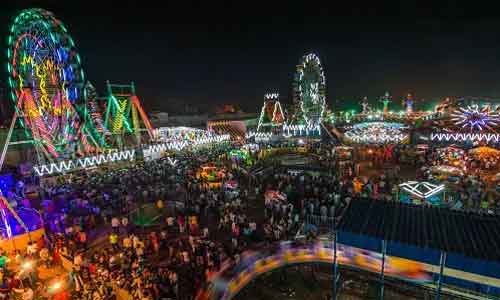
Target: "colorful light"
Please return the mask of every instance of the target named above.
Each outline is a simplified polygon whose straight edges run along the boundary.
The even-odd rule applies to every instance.
[[[479,105],[473,105],[471,106],[467,106],[467,108],[460,108],[452,114],[452,119],[455,123],[456,126],[460,126],[463,128],[468,128],[472,131],[473,130],[484,130],[482,129],[494,130],[494,128],[498,127],[500,120],[500,116],[496,112],[492,111],[487,107],[480,108]]]
[[[84,74],[79,62],[74,61],[71,55],[60,55],[61,49],[75,53],[74,46],[68,41],[72,40],[60,24],[63,24],[49,12],[42,9],[29,9],[21,12],[16,18],[10,29],[7,52],[9,84],[17,115],[25,120],[20,124],[25,127],[27,134],[34,138],[36,147],[50,160],[58,157],[62,154],[73,150],[75,144],[85,143],[86,139],[79,137],[81,120],[76,108],[85,102],[78,96],[82,94],[78,89],[83,86]]]
[[[285,137],[302,136],[321,135],[321,127],[320,123],[315,123],[317,124],[298,125],[294,125],[284,124],[283,127],[283,136]]]
[[[406,127],[402,124],[398,123],[380,122],[366,122],[354,125],[348,130],[344,134],[348,141],[356,143],[369,144],[401,143],[408,139],[409,135],[401,130],[406,129]]]
[[[488,143],[493,142],[498,143],[500,140],[500,134],[494,133],[431,133],[430,138],[431,141],[464,142],[484,142]]]
[[[408,181],[399,185],[403,190],[409,193],[414,196],[418,197],[422,199],[426,199],[431,197],[436,194],[445,190],[445,184],[436,185],[428,182]]]
[[[301,63],[297,67],[294,85],[295,98],[299,102],[303,121],[307,124],[312,126],[321,123],[325,111],[326,101],[326,79],[318,56],[312,53],[302,57]]]
[[[37,176],[42,176],[70,172],[82,169],[86,169],[96,167],[102,165],[116,163],[126,161],[132,161],[136,159],[136,152],[134,148],[133,150],[115,151],[107,154],[103,154],[71,160],[62,161],[53,163],[36,166],[33,167],[34,171]]]
[[[262,107],[261,112],[258,123],[257,131],[260,131],[263,126],[278,126],[282,124],[284,120],[284,114],[280,103],[278,99],[280,94],[276,93],[268,93],[270,94],[265,94],[264,99],[265,97],[264,103]]]

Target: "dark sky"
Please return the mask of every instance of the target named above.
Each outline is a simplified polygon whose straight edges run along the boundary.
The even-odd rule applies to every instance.
[[[470,0],[465,7],[458,1],[431,1],[440,3],[426,4],[421,1],[384,2],[334,1],[341,3],[327,6],[318,1],[293,2],[219,1],[160,1],[168,7],[160,7],[157,1],[62,1],[9,1],[16,4],[8,5],[9,0],[0,4],[1,25],[6,34],[10,16],[25,7],[42,7],[52,11],[64,22],[77,45],[87,77],[96,84],[102,94],[105,80],[117,82],[135,81],[139,95],[147,108],[173,109],[172,98],[181,103],[201,104],[211,108],[222,103],[239,103],[246,111],[260,110],[263,94],[269,91],[278,91],[283,95],[288,95],[295,66],[303,54],[312,50],[319,55],[325,69],[328,88],[328,103],[341,97],[356,98],[363,96],[376,97],[388,90],[396,96],[401,96],[411,89],[418,97],[426,99],[448,95],[471,95],[500,96],[500,28],[499,7],[488,7]]]

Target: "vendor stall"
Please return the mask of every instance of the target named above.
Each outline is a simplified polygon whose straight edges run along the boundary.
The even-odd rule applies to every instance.
[[[226,178],[226,171],[224,167],[219,167],[212,163],[209,163],[202,165],[197,172],[196,177],[208,183],[210,187],[219,187],[222,185],[222,181]]]
[[[475,159],[479,161],[484,167],[484,169],[489,170],[493,170],[500,169],[500,150],[494,148],[488,147],[478,147],[473,149],[469,150],[469,154]]]
[[[443,165],[447,165],[455,167],[464,170],[466,161],[467,160],[467,156],[466,152],[462,149],[454,146],[448,146],[450,147],[441,148],[437,150],[439,157],[439,158],[442,162]]]
[[[464,172],[459,167],[447,165],[437,165],[439,166],[434,166],[430,168],[430,175],[437,180],[445,180],[453,182],[457,182],[460,178],[464,176]]]

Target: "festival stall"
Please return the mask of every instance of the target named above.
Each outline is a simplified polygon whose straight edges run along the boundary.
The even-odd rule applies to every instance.
[[[338,146],[334,148],[334,152],[337,163],[337,166],[340,176],[345,176],[351,174],[353,174],[353,160],[352,162],[353,154],[353,147],[342,146]]]
[[[224,167],[219,167],[212,163],[208,163],[203,165],[202,165],[197,172],[196,177],[206,182],[207,182],[210,187],[219,187],[222,185],[222,181],[226,176],[226,171]]]
[[[229,152],[229,156],[233,162],[240,163],[242,163],[248,166],[252,165],[254,161],[249,152],[249,151],[241,149],[234,149]]]
[[[466,153],[463,149],[453,146],[437,149],[437,151],[439,155],[439,157],[443,163],[443,164],[452,166],[457,167],[463,170],[465,166],[465,162],[467,158],[467,154]]]
[[[464,172],[459,167],[447,165],[438,165],[430,168],[430,174],[434,179],[442,181],[457,182],[464,176]]]
[[[481,166],[481,170],[485,172],[493,172],[492,176],[493,175],[500,170],[500,150],[494,148],[488,147],[482,146],[484,147],[479,147],[469,150],[469,154],[475,159],[480,162]]]

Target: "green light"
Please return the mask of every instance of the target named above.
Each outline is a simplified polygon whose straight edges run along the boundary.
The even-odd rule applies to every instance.
[[[12,72],[12,68],[10,63],[8,63],[7,66],[7,70],[9,74]]]
[[[80,65],[81,64],[80,57],[77,53],[76,57],[77,63]]]
[[[9,79],[9,84],[10,88],[14,88],[14,83],[11,77],[9,77],[8,81]]]

